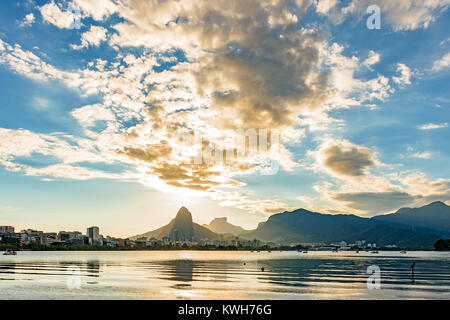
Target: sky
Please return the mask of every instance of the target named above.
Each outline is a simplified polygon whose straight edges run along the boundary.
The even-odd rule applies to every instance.
[[[169,222],[181,206],[186,206],[201,225],[217,217],[228,217],[230,222],[250,229],[273,214],[299,208],[330,214],[345,213],[366,217],[393,212],[402,207],[417,207],[436,201],[450,202],[450,0],[217,0],[213,1],[191,0],[26,0],[0,2],[0,224],[51,231],[85,230],[89,226],[98,225],[102,234],[125,237],[149,231]],[[242,137],[260,134],[256,140],[241,144]]]

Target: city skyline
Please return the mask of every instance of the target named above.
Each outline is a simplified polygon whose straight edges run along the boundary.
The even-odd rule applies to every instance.
[[[303,209],[279,213],[258,225],[256,229],[246,229],[229,222],[227,217],[215,218],[208,224],[201,225],[196,222],[191,212],[184,206],[179,209],[176,215],[166,225],[160,226],[153,230],[135,235],[129,235],[122,237],[109,234],[105,235],[101,234],[98,226],[87,227],[85,234],[74,229],[43,231],[32,228],[16,230],[15,226],[0,225],[0,237],[15,239],[20,239],[20,243],[25,242],[39,242],[46,245],[52,245],[56,242],[71,240],[71,244],[92,245],[104,246],[105,241],[109,244],[111,240],[128,241],[128,246],[135,246],[134,241],[144,241],[145,246],[154,246],[147,241],[156,240],[167,245],[167,241],[186,243],[190,245],[196,244],[198,240],[209,242],[220,240],[217,245],[223,241],[229,242],[231,239],[269,243],[288,243],[293,244],[341,242],[345,239],[351,239],[356,236],[360,237],[365,234],[375,244],[379,238],[384,246],[396,248],[396,241],[427,249],[439,238],[448,236],[448,221],[443,221],[441,217],[449,215],[450,207],[441,201],[436,201],[419,208],[403,208],[392,214],[375,216],[370,219],[364,218],[354,215],[336,215],[313,212]],[[386,231],[393,242],[387,243],[383,236]],[[352,241],[356,243],[367,240],[362,239]],[[119,246],[126,246],[125,242]]]
[[[0,224],[44,230],[83,229],[87,224],[101,225],[105,233],[125,237],[166,224],[179,207],[184,206],[195,212],[197,223],[205,224],[218,217],[227,217],[234,224],[251,230],[274,213],[301,208],[331,214],[344,213],[367,217],[393,212],[403,207],[418,207],[439,200],[450,205],[450,127],[450,37],[450,13],[448,1],[387,1],[273,0],[183,1],[182,5],[178,1],[52,0],[28,0],[19,2],[3,1],[0,5],[0,96]],[[240,130],[259,132],[257,156],[239,148]],[[234,161],[197,159],[209,146],[233,152]],[[367,9],[373,5],[379,9],[380,26],[370,24],[374,13]],[[277,164],[277,170],[265,172],[266,163]],[[189,141],[194,136],[201,136],[202,141]],[[260,135],[265,129],[269,144]]]

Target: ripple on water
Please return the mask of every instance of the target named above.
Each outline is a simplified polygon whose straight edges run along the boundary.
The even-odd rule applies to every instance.
[[[450,256],[439,255],[433,252],[417,253],[409,253],[407,257],[389,253],[376,257],[372,255],[359,255],[311,252],[306,256],[291,252],[250,254],[245,252],[156,252],[110,253],[106,252],[84,253],[70,253],[20,252],[18,256],[0,260],[0,298],[57,299],[171,299],[179,297],[183,299],[328,299],[450,299]],[[367,290],[367,266],[378,265],[381,270],[382,290]],[[74,266],[79,267],[82,289],[77,291],[68,290],[66,284],[70,268]],[[411,284],[410,264],[416,261],[415,284]],[[265,271],[261,272],[263,266]]]

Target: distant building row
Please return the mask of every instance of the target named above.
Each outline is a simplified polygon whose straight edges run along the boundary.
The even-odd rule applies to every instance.
[[[50,245],[59,243],[63,243],[77,245],[83,245],[114,246],[125,245],[124,240],[110,237],[104,237],[100,235],[98,227],[93,227],[87,228],[86,236],[78,231],[69,232],[65,231],[61,231],[57,233],[44,233],[46,232],[31,229],[23,230],[17,233],[15,232],[15,228],[11,226],[0,226],[0,240],[3,238],[10,238],[17,239],[21,245],[25,245],[33,243],[37,243],[45,245]]]
[[[232,239],[231,241],[225,240],[212,240],[207,238],[197,239],[193,236],[190,240],[183,237],[164,237],[160,240],[155,238],[141,237],[136,239],[135,244],[139,246],[155,246],[159,245],[168,246],[174,246],[178,245],[191,247],[192,246],[214,246],[218,247],[221,246],[226,247],[230,246],[237,247],[258,247],[262,244],[259,240],[255,239],[253,241],[238,239],[240,238]]]
[[[34,243],[38,243],[44,245],[54,245],[60,243],[76,245],[94,245],[99,246],[122,247],[128,246],[132,247],[137,246],[145,246],[149,247],[160,246],[213,246],[253,247],[259,247],[262,243],[256,239],[252,241],[244,240],[237,238],[230,240],[211,240],[207,238],[198,239],[194,238],[188,240],[183,237],[163,237],[160,241],[159,239],[142,237],[135,240],[113,238],[109,236],[105,237],[100,234],[98,227],[92,227],[88,228],[85,236],[80,231],[61,231],[57,233],[47,233],[32,229],[22,230],[16,234],[14,227],[10,226],[0,226],[0,238],[10,238],[17,239],[21,245],[26,245]]]

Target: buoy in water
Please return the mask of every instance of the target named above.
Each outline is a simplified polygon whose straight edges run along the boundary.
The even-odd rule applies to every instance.
[[[264,267],[263,268],[262,266],[261,271],[264,272]]]

